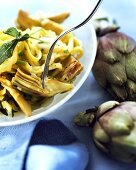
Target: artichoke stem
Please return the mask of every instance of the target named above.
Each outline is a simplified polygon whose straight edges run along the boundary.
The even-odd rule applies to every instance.
[[[97,107],[94,108],[86,110],[86,112],[81,112],[76,115],[74,119],[74,123],[79,126],[88,126],[86,127],[91,126],[93,126],[96,120],[96,113],[98,109],[97,108]]]

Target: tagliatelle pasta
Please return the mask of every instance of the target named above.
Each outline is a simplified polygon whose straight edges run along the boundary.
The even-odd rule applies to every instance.
[[[19,28],[18,31],[23,35],[29,34],[27,35],[31,36],[26,40],[22,40],[18,42],[11,56],[6,59],[0,65],[0,98],[1,104],[0,111],[1,113],[9,116],[13,116],[13,113],[20,109],[24,112],[27,117],[32,115],[31,107],[43,99],[53,96],[59,93],[67,92],[73,88],[73,79],[81,72],[83,68],[82,64],[78,60],[83,54],[82,43],[77,39],[73,33],[69,33],[64,39],[58,41],[53,51],[49,66],[49,74],[46,80],[45,84],[45,88],[43,89],[41,84],[41,80],[44,67],[44,63],[47,56],[48,51],[51,45],[57,36],[56,25],[60,25],[60,29],[63,27],[59,23],[63,21],[67,16],[66,12],[65,15],[61,14],[53,17],[45,18],[45,20],[32,20],[31,27],[27,28],[24,27],[30,25],[18,17],[17,21],[20,23],[17,23]],[[11,41],[15,39],[15,37],[11,35],[7,35],[4,31],[0,31],[0,46]],[[47,30],[45,24],[43,25],[44,21],[51,23],[56,21],[60,22],[55,24],[48,24]],[[52,18],[52,22],[48,21]],[[27,14],[28,19],[29,23],[29,16]],[[23,30],[19,30],[22,28],[23,27]],[[23,26],[21,24],[23,21]]]

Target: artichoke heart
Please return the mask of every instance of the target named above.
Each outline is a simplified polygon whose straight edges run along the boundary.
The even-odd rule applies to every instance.
[[[15,77],[12,78],[12,81],[13,85],[17,86],[18,89],[23,92],[34,96],[48,97],[53,96],[58,93],[62,93],[71,90],[73,87],[73,85],[68,83],[64,83],[59,81],[55,79],[47,79],[45,83],[45,87],[43,90],[42,86],[41,79],[35,75],[28,75],[19,69],[18,69],[16,73]]]

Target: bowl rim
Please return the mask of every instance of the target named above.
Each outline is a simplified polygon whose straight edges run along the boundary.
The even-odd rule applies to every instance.
[[[90,72],[90,70],[91,70],[95,60],[97,49],[97,39],[95,29],[92,23],[93,22],[89,22],[87,25],[89,26],[92,34],[92,38],[94,46],[93,47],[92,51],[91,60],[87,70],[86,71],[83,77],[81,78],[80,83],[77,84],[76,88],[75,88],[66,96],[65,97],[65,98],[52,107],[46,110],[41,112],[41,113],[34,115],[33,115],[30,117],[24,117],[24,118],[20,120],[16,120],[4,122],[0,122],[0,127],[3,127],[12,126],[26,124],[26,123],[34,121],[44,117],[45,116],[49,114],[61,106],[68,101],[71,97],[75,95],[75,94],[83,84],[87,78]]]

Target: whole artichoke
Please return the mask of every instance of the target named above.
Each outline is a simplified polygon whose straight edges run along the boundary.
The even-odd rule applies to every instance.
[[[99,148],[105,152],[110,154],[115,158],[121,161],[128,162],[135,162],[136,160],[136,102],[129,102],[131,101],[119,103],[115,101],[110,101],[102,104],[98,107],[93,108],[88,110],[84,113],[80,113],[75,117],[74,121],[77,125],[82,126],[92,126],[92,133],[93,139],[98,148]]]
[[[100,28],[96,30],[98,38],[98,47],[96,59],[94,63],[92,71],[97,82],[103,87],[109,91],[116,100],[121,101],[131,100],[132,101],[136,101],[136,42],[130,37],[120,32],[118,32],[119,27],[113,26],[114,27],[109,27],[102,29]]]

